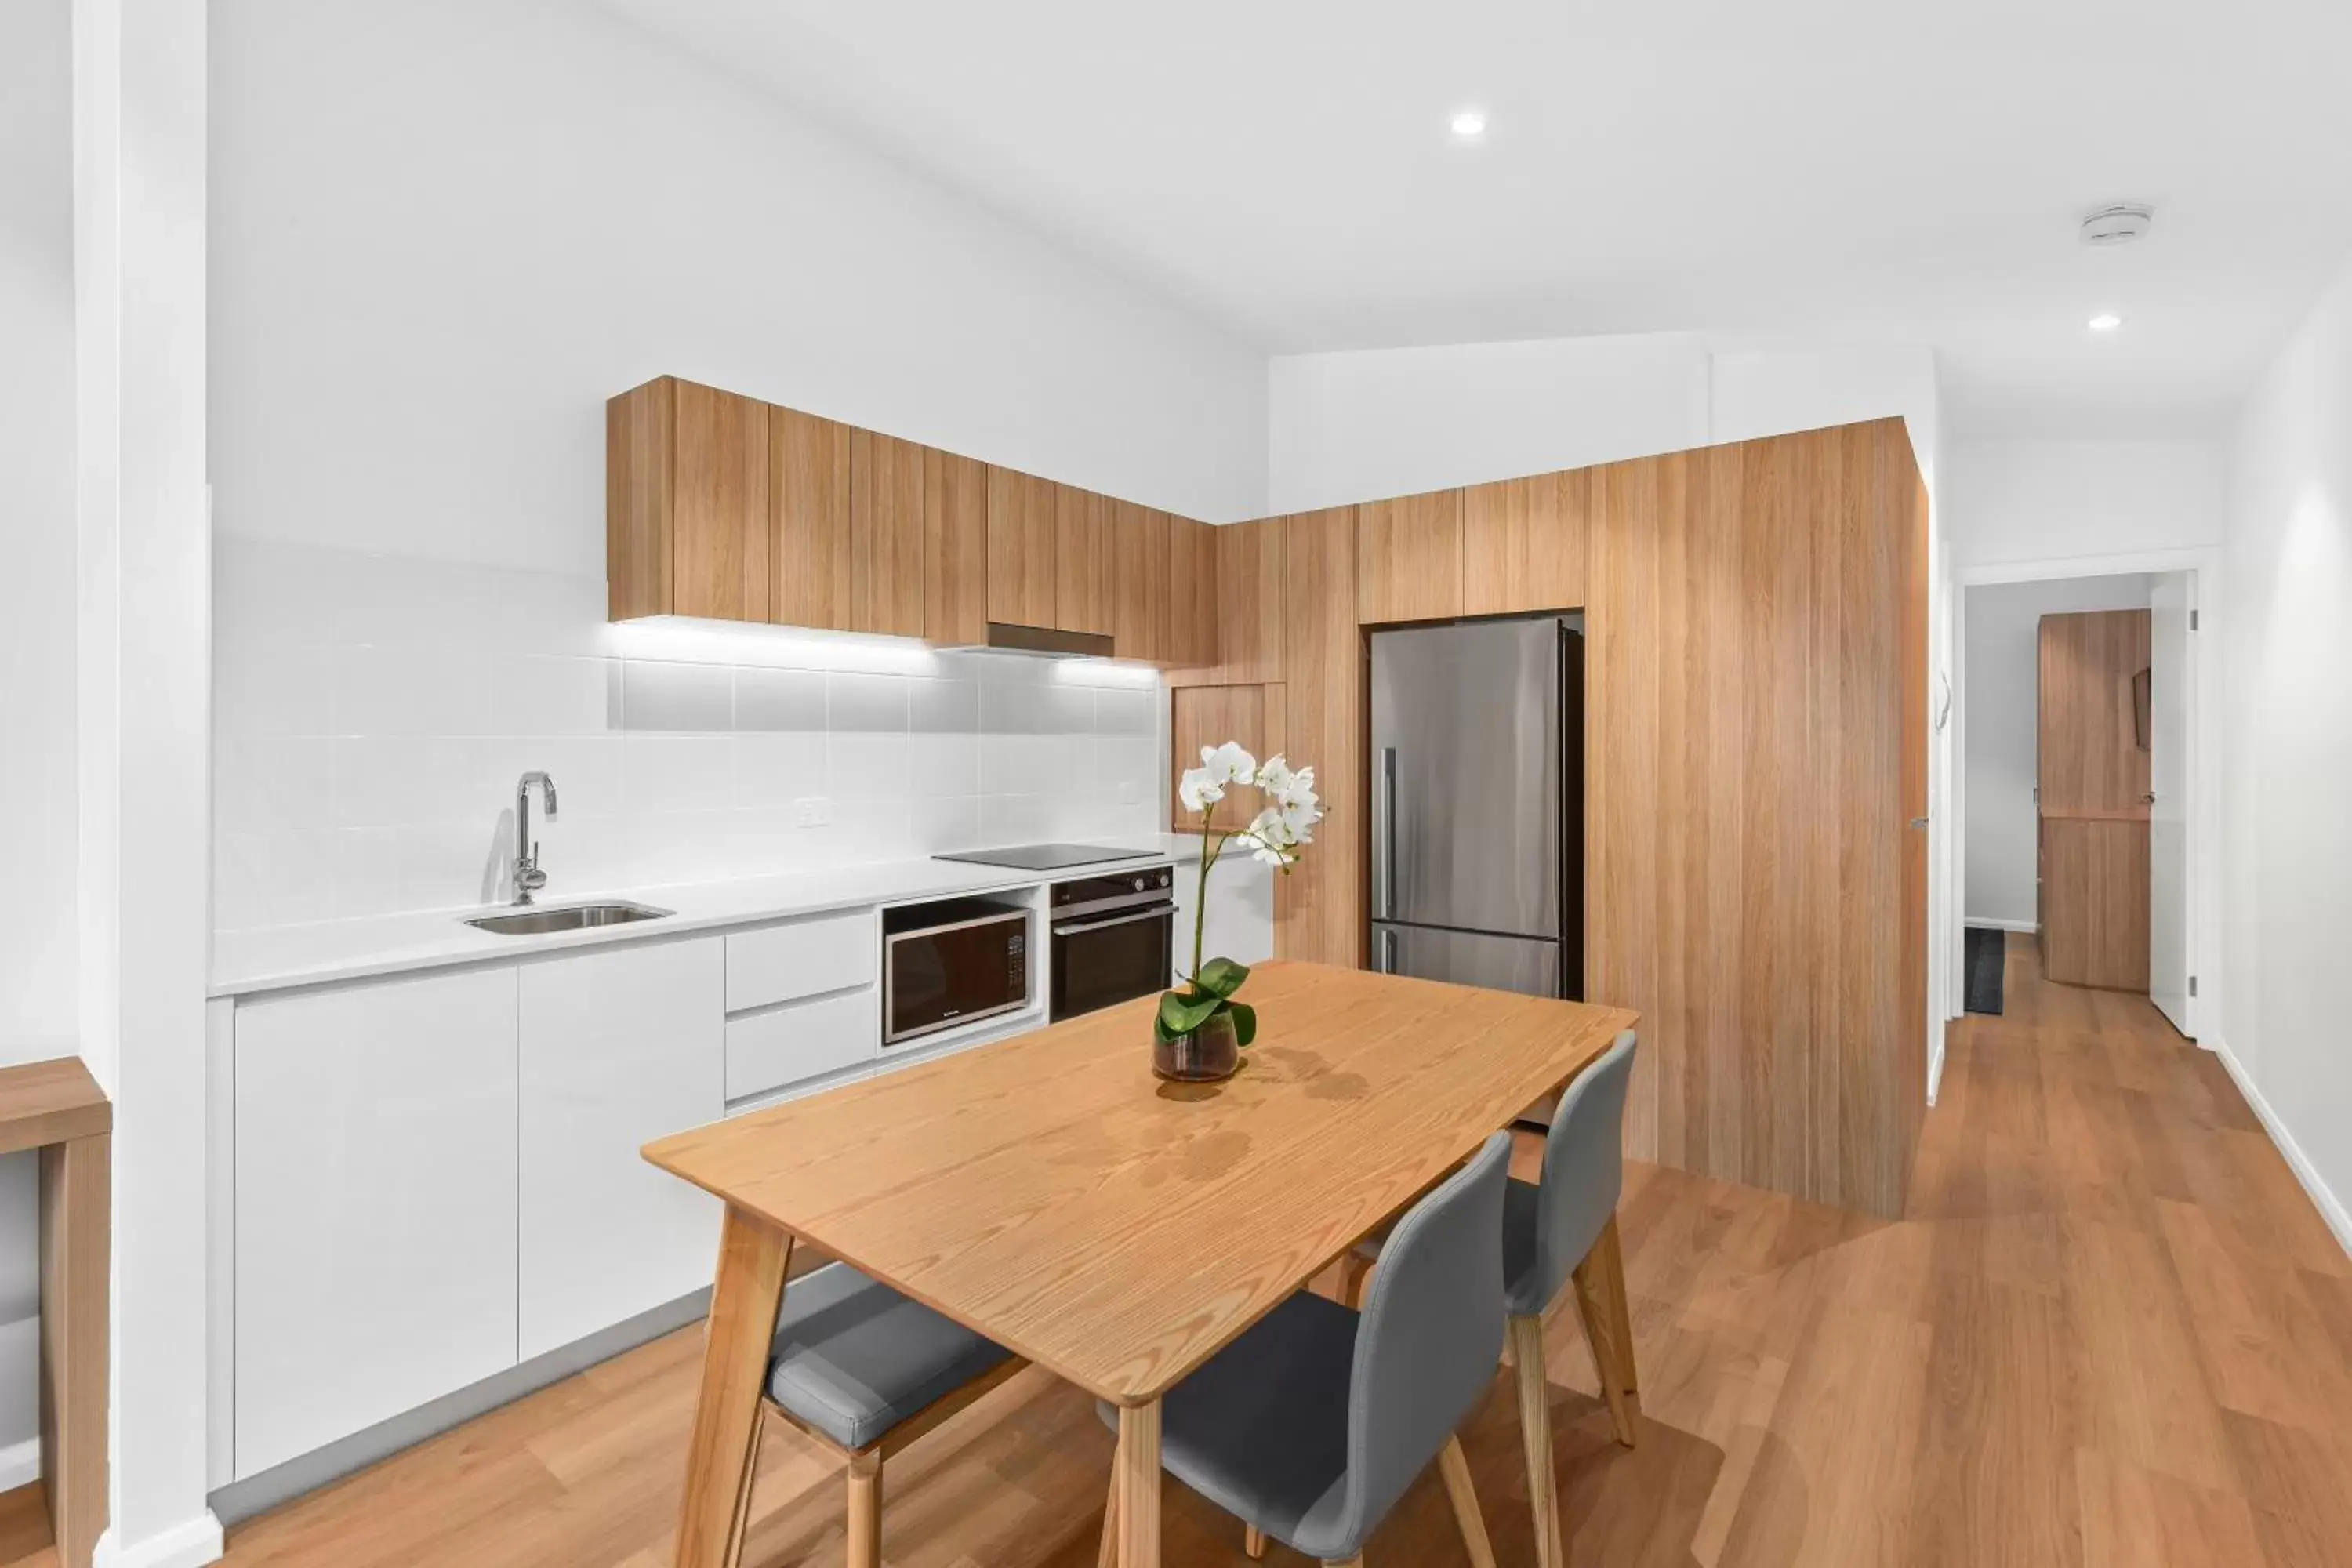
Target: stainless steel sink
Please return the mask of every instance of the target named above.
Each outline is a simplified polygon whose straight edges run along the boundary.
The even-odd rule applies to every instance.
[[[463,922],[496,935],[536,935],[618,925],[663,918],[675,911],[623,900],[517,910],[512,912],[470,918]]]

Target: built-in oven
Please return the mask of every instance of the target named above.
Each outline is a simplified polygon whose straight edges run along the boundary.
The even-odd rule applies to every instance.
[[[883,983],[884,1047],[887,1048],[976,1020],[1017,1011],[1030,1004],[1029,909],[976,897],[886,909],[883,915],[884,949]]]
[[[1050,1016],[1055,1021],[1169,989],[1172,976],[1174,913],[1172,868],[1164,865],[1130,872],[1092,877],[1054,885],[1051,889]]]

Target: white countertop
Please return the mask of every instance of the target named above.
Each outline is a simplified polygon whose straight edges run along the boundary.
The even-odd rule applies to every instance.
[[[1136,857],[1048,873],[931,859],[877,863],[778,876],[677,885],[573,891],[546,899],[544,908],[623,899],[675,911],[662,920],[532,936],[497,936],[462,923],[468,916],[506,911],[504,907],[426,911],[215,934],[210,994],[217,997],[497,960],[865,906],[1023,889],[1154,860],[1195,860],[1199,854],[1199,836],[1167,834],[1135,840]]]

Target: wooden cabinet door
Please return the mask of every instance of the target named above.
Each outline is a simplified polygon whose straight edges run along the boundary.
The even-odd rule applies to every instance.
[[[517,970],[502,967],[334,988],[240,1003],[234,1023],[234,1475],[245,1479],[513,1366],[517,1359]]]
[[[1276,884],[1277,949],[1282,955],[1360,968],[1366,937],[1362,892],[1369,837],[1363,805],[1368,655],[1355,611],[1360,591],[1357,508],[1338,508],[1287,517],[1278,525],[1283,542],[1283,661],[1286,674],[1286,750],[1293,765],[1314,765],[1327,816],[1316,831],[1318,847]]]
[[[768,410],[761,403],[697,384],[663,376],[609,401],[607,425],[608,587],[610,614],[616,619],[664,614],[766,621],[772,609],[768,519],[770,474]]]
[[[1285,750],[1286,700],[1282,685],[1188,686],[1171,691],[1170,821],[1174,832],[1198,832],[1201,817],[1185,808],[1175,792],[1185,771],[1200,764],[1202,749],[1236,740],[1261,762]],[[1265,804],[1255,787],[1229,785],[1224,798],[1216,805],[1215,821],[1220,829],[1232,829],[1246,825]]]
[[[1585,558],[1591,471],[1579,469],[1468,487],[1463,498],[1463,614],[1470,616],[1529,613],[1582,608],[1584,603]]]
[[[1057,528],[1056,488],[1050,480],[992,465],[987,469],[987,619],[993,622],[1050,628],[1055,626],[1057,574],[1055,557]]]
[[[1196,566],[1192,575],[1196,607],[1203,596],[1213,604],[1213,613],[1202,617],[1209,628],[1202,646],[1192,650],[1209,657],[1170,674],[1171,685],[1251,685],[1284,679],[1284,519],[1270,519],[1205,529],[1212,558],[1204,574]]]
[[[978,460],[935,449],[925,449],[925,555],[923,637],[933,643],[952,646],[977,644],[985,641],[989,567],[987,511],[988,468]]]
[[[652,1139],[718,1120],[724,1113],[724,937],[635,944],[528,964],[521,970],[520,1046],[519,1347],[525,1361],[689,1293],[708,1282],[718,1240],[719,1202],[644,1163],[637,1151]]]
[[[926,447],[860,428],[852,432],[850,471],[850,630],[920,637],[926,626]]]
[[[1198,670],[1218,664],[1223,594],[1218,579],[1218,542],[1224,530],[1187,519],[1170,517],[1169,523],[1167,661]]]
[[[1055,625],[1064,631],[1111,635],[1115,632],[1117,595],[1116,544],[1110,498],[1066,485],[1054,485],[1055,496]]]
[[[1121,659],[1165,662],[1171,658],[1171,621],[1172,605],[1180,592],[1171,572],[1171,520],[1169,514],[1127,501],[1113,502],[1111,522],[1114,541],[1115,602],[1113,628],[1115,655]]]
[[[1463,491],[1454,489],[1366,503],[1359,507],[1360,620],[1367,625],[1449,618],[1464,615],[1463,566]]]
[[[769,618],[781,625],[846,630],[852,626],[851,427],[790,409],[771,406],[769,412],[769,496],[773,584]]]

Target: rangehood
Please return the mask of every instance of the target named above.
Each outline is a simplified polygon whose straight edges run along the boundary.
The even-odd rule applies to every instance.
[[[1076,632],[1011,623],[989,621],[984,640],[950,646],[957,651],[986,652],[1049,658],[1112,658],[1115,639],[1108,634]]]

